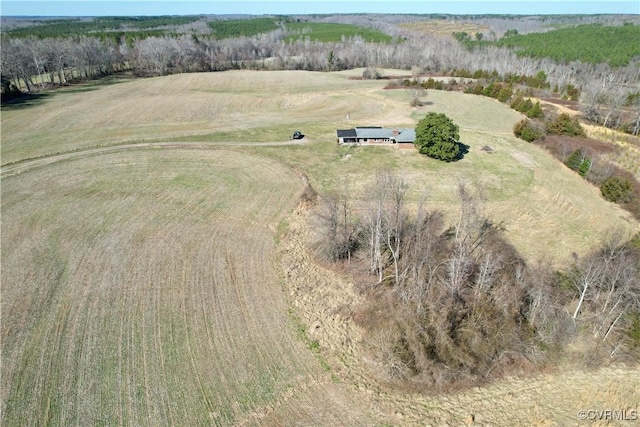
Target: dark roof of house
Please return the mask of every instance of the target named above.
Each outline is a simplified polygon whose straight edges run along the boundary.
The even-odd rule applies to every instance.
[[[337,137],[340,138],[355,138],[357,137],[356,130],[354,129],[348,129],[344,130],[337,130]]]

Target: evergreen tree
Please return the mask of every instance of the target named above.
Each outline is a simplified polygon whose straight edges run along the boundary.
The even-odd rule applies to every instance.
[[[574,136],[579,137],[586,137],[586,133],[580,124],[577,118],[572,118],[568,113],[562,113],[554,120],[549,123],[547,127],[547,132],[551,134],[560,135]]]
[[[428,156],[434,158],[448,162],[458,159],[460,155],[459,132],[459,127],[449,118],[445,114],[437,113],[428,113],[418,124],[416,128],[416,138],[414,145],[418,148],[419,152]]]
[[[542,118],[544,117],[544,113],[541,108],[540,103],[539,101],[534,105],[527,111],[526,112],[527,117],[530,118]]]
[[[515,136],[528,142],[532,142],[544,138],[544,133],[535,125],[528,120],[524,119],[514,126],[514,134]]]
[[[585,158],[581,149],[576,149],[569,157],[565,162],[566,166],[573,170],[578,171]]]
[[[585,157],[583,161],[581,163],[578,168],[578,172],[580,176],[585,177],[591,168],[591,158],[587,157]]]

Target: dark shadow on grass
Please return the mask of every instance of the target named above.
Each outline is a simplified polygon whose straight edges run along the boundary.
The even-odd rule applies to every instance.
[[[135,77],[124,73],[122,74],[114,74],[95,79],[78,82],[62,87],[62,91],[65,93],[80,93],[94,91],[104,87],[110,86],[134,80]]]
[[[45,91],[37,93],[25,93],[15,96],[7,97],[3,96],[1,102],[1,107],[3,111],[19,110],[33,107],[39,105],[48,98],[54,97],[58,94],[79,93],[83,93],[95,91],[101,88],[129,81],[136,79],[129,74],[123,73],[121,74],[115,74],[106,76],[92,80],[81,81],[47,88]]]
[[[470,146],[458,141],[457,143],[459,148],[457,157],[452,161],[458,161],[464,158],[465,155],[469,152]]]
[[[34,106],[39,105],[52,95],[49,93],[38,93],[34,94],[26,93],[9,99],[2,98],[1,105],[1,109],[4,111],[19,110],[29,108]]]
[[[61,90],[65,93],[82,93],[95,91],[99,89],[98,87],[92,86],[88,86],[85,84],[81,84],[73,87],[66,87],[62,89]]]
[[[420,107],[427,106],[435,104],[434,103],[430,101],[422,101],[414,100],[409,104],[413,107]]]

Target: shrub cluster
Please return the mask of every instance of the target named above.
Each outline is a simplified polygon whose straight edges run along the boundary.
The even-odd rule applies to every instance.
[[[555,137],[549,137],[544,141],[551,140],[543,144],[555,157],[588,181],[594,185],[599,187],[602,197],[607,200],[621,205],[635,217],[640,219],[640,184],[635,178],[633,174],[606,160],[600,155],[604,149],[613,149],[605,144],[603,146],[592,140],[586,140],[577,144]],[[560,146],[565,144],[575,147],[567,157]]]
[[[527,85],[527,93],[533,93],[533,89],[551,89],[545,71],[540,71],[534,76],[511,74],[500,76],[497,71],[477,70],[473,73],[466,69],[454,69],[448,74],[454,77],[474,78],[481,81],[464,89],[465,93],[487,96],[494,98],[506,103],[510,101],[511,107],[531,118],[543,118],[544,114],[540,106],[532,103],[530,105],[519,91],[513,92],[513,85]],[[636,119],[626,120],[622,114],[613,114],[609,111],[603,111],[595,107],[591,107],[584,113],[584,119],[611,128],[633,135],[639,135],[640,128]],[[561,87],[556,84],[551,90],[565,99],[576,101],[580,100],[580,90],[572,84],[568,84]],[[446,90],[453,90],[455,85],[451,82],[447,85],[430,78],[421,84],[427,89]],[[628,96],[624,103],[625,107],[632,107],[637,104],[640,97],[640,91]],[[401,85],[408,86],[418,84],[416,78],[412,81],[406,79]]]
[[[541,129],[531,121],[526,119],[524,119],[514,125],[514,134],[515,136],[528,142],[532,142],[538,140],[544,139],[544,131]]]
[[[432,78],[429,78],[423,82],[422,85],[425,89],[429,89],[442,90],[444,89],[444,85],[441,81],[437,81]]]
[[[363,72],[362,74],[362,78],[366,80],[377,80],[382,79],[382,74],[375,68],[371,67],[367,67]]]
[[[627,203],[631,201],[633,192],[630,182],[624,178],[616,176],[612,176],[604,181],[601,185],[600,188],[602,196],[607,200],[616,203]]]
[[[525,99],[518,93],[511,102],[510,107],[515,110],[524,114],[529,118],[544,118],[544,113],[538,100],[535,104],[529,98]]]
[[[562,113],[553,120],[547,124],[547,133],[557,135],[562,135],[574,137],[586,137],[586,133],[580,124],[577,118],[572,117],[566,113]]]
[[[465,91],[465,93],[469,93],[477,95],[482,95],[496,99],[503,103],[506,103],[510,101],[514,95],[513,87],[511,83],[506,83],[492,82],[485,86],[481,83],[468,87]],[[513,109],[515,105],[524,110],[524,111],[517,110],[523,112],[536,108],[533,104],[525,110],[526,105],[525,105],[521,95],[517,94],[515,99],[511,103]],[[538,115],[543,114],[538,104],[537,110],[531,114]]]
[[[534,76],[521,75],[511,74],[505,74],[504,81],[509,83],[516,84],[520,84],[525,85],[531,88],[536,88],[540,89],[549,88],[549,84],[547,81],[547,76],[544,71],[540,71]]]
[[[488,81],[500,81],[500,76],[496,69],[490,71],[488,70],[479,69],[472,72],[468,70],[464,69],[454,69],[450,74],[455,77],[463,77],[477,79],[482,79]]]

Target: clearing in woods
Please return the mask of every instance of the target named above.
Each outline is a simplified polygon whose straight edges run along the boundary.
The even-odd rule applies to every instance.
[[[398,169],[410,180],[413,201],[427,188],[430,207],[455,211],[454,187],[460,179],[483,185],[489,215],[505,224],[507,236],[529,260],[545,254],[563,259],[592,247],[609,226],[637,230],[639,225],[621,210],[599,198],[598,191],[539,148],[515,139],[510,130],[521,116],[496,101],[470,95],[430,91],[426,107],[409,108],[409,93],[383,90],[384,82],[348,80],[362,70],[336,73],[282,72],[234,72],[182,75],[63,89],[23,107],[2,109],[2,420],[5,425],[174,424],[197,425],[259,424],[284,425],[461,424],[472,412],[478,422],[496,425],[575,423],[577,409],[638,409],[637,370],[617,368],[594,373],[569,372],[540,378],[512,380],[484,389],[431,398],[387,392],[368,380],[358,347],[359,330],[342,314],[359,301],[351,286],[315,264],[306,249],[305,212],[294,211],[305,183],[294,169],[304,170],[313,186],[323,191],[348,184],[355,197],[366,197],[363,190],[379,168]],[[355,125],[412,126],[428,111],[444,112],[460,125],[462,140],[472,148],[462,161],[444,165],[414,153],[373,147],[352,149],[335,145],[335,129]],[[307,135],[306,142],[287,142],[296,128]],[[478,149],[486,144],[493,148],[493,155]]]

